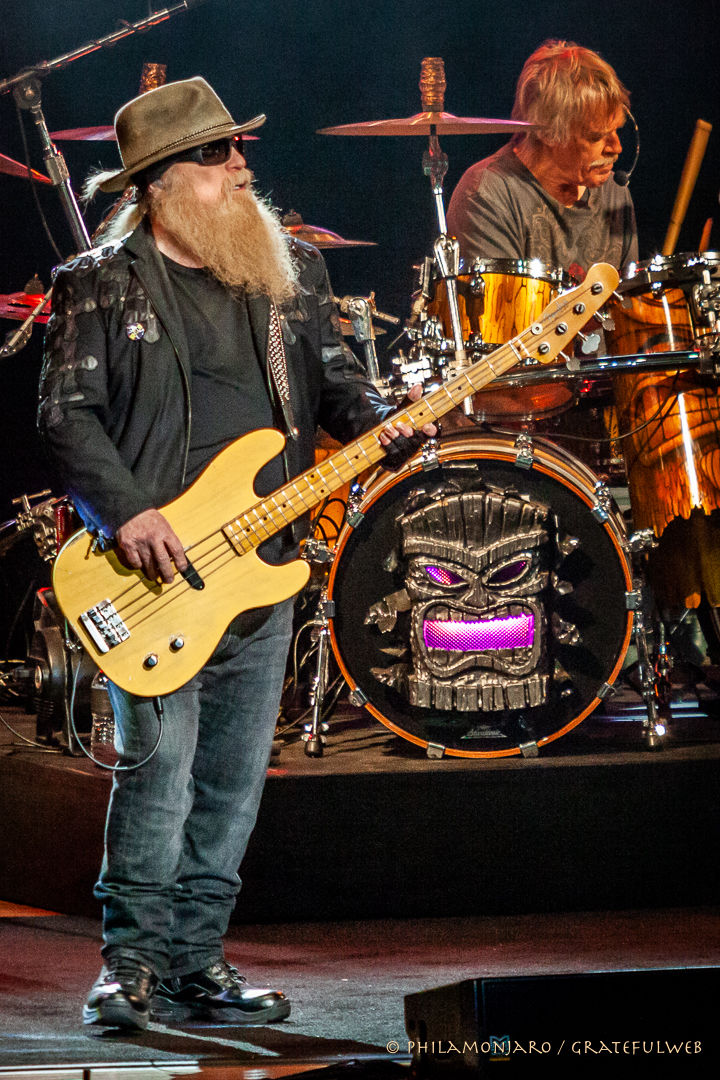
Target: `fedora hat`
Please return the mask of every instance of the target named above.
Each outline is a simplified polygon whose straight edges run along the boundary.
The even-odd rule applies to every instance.
[[[123,168],[99,185],[102,191],[111,192],[122,191],[134,175],[150,166],[184,150],[193,148],[215,140],[255,129],[265,122],[266,116],[261,114],[242,124],[236,124],[218,96],[202,77],[168,83],[140,95],[123,106],[115,115],[115,130]]]

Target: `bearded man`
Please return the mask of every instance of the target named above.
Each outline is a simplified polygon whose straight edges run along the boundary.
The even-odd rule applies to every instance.
[[[466,268],[477,258],[538,259],[550,269],[562,269],[581,280],[592,263],[607,262],[622,270],[639,256],[632,200],[626,187],[608,181],[622,148],[618,135],[629,110],[629,94],[610,65],[594,52],[567,41],[547,41],[524,64],[517,86],[512,118],[537,125],[532,131],[516,136],[497,153],[467,169],[455,189],[448,210],[448,231],[457,237]]]
[[[94,186],[112,192],[135,186],[140,198],[132,212],[140,221],[130,236],[79,257],[57,271],[40,393],[39,425],[62,482],[98,543],[116,544],[127,563],[150,579],[169,583],[189,565],[180,540],[158,508],[181,494],[227,443],[257,428],[281,427],[287,436],[286,450],[263,467],[255,483],[259,496],[269,494],[314,463],[314,440],[317,423],[341,442],[358,436],[391,412],[342,341],[332,293],[319,251],[289,238],[270,209],[254,196],[240,136],[265,122],[263,114],[238,125],[205,80],[195,78],[154,89],[122,107],[114,121],[124,168],[95,179]],[[148,1024],[152,1001],[159,1015],[253,1024],[283,1020],[291,1008],[281,991],[252,988],[224,958],[222,942],[240,885],[237,872],[254,824],[268,764],[291,634],[293,600],[238,615],[200,673],[158,705],[110,686],[121,765],[142,767],[114,773],[102,870],[95,892],[104,903],[104,967],[84,1007],[84,1023],[143,1030]],[[297,557],[299,534],[289,527],[258,549],[265,561],[277,563]],[[387,425],[380,441],[401,460],[418,437],[408,425]],[[159,714],[164,720],[161,743],[147,760],[157,738]]]

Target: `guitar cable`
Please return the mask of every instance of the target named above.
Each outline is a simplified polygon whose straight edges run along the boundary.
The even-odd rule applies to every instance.
[[[157,739],[150,753],[138,763],[130,765],[109,765],[97,759],[83,744],[77,731],[74,713],[75,700],[80,668],[78,663],[73,676],[69,712],[70,725],[74,736],[83,753],[97,766],[113,773],[135,771],[148,763],[158,750],[163,736],[163,727],[164,709],[161,697],[153,697],[153,703],[158,720],[159,729]]]

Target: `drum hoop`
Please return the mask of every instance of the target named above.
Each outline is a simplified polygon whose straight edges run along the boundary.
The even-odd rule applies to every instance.
[[[534,462],[532,468],[556,480],[559,472],[566,486],[590,508],[594,505],[592,493],[597,478],[586,465],[567,451],[548,440],[537,437],[533,439]],[[452,445],[458,450],[454,457],[463,457],[472,445],[493,448],[486,456],[493,460],[512,460],[516,454],[513,438],[504,436],[481,437],[472,433],[468,436],[453,435],[439,450],[440,455]],[[622,545],[624,521],[618,512],[611,511],[610,517],[602,525],[614,546],[620,562],[628,592],[633,588],[632,574],[626,552]],[[363,513],[383,495],[413,471],[412,465],[420,463],[421,455],[415,455],[398,473],[387,473],[374,490],[369,490],[358,507]],[[389,730],[418,746],[427,749],[429,741],[421,739],[387,719],[368,699],[363,707]],[[516,756],[521,753],[520,746],[492,751],[471,751],[444,747],[445,756],[468,758],[495,758]],[[332,600],[336,573],[345,545],[355,529],[346,524],[339,535],[329,576],[327,595]],[[537,746],[543,746],[559,738],[581,723],[603,700],[597,695],[581,713],[556,732],[539,740]],[[614,668],[606,681],[612,686],[618,676],[630,643],[634,618],[633,611],[628,611],[624,637]],[[343,677],[352,691],[358,687],[348,670],[335,633],[334,618],[328,621],[333,652]],[[570,459],[564,467],[552,469],[550,465],[555,457]],[[589,483],[590,491],[585,490]]]
[[[545,282],[556,286],[562,284],[565,275],[561,269],[554,269],[539,260],[519,260],[504,258],[484,258],[480,257],[475,259],[467,266],[463,270],[460,277],[469,277],[475,274],[491,274],[524,277]]]
[[[678,278],[673,275],[680,270],[692,271],[695,267],[699,271],[704,268],[715,267],[720,268],[720,251],[709,251],[701,253],[695,252],[680,253],[669,256],[657,256],[632,265],[632,274],[626,271],[617,291],[622,294],[647,291],[653,286],[674,287],[680,288],[691,280],[692,274]]]

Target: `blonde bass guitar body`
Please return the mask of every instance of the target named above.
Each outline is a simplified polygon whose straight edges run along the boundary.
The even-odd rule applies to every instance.
[[[174,692],[196,674],[211,655],[230,621],[243,611],[280,602],[301,590],[309,576],[309,565],[300,559],[282,566],[267,565],[256,553],[263,542],[315,507],[386,455],[380,439],[384,424],[380,424],[348,446],[336,452],[271,495],[259,499],[252,484],[259,470],[283,449],[285,438],[275,430],[260,430],[243,437],[223,449],[188,490],[161,510],[182,543],[191,565],[170,584],[160,584],[121,564],[116,551],[100,551],[86,531],[75,534],[63,547],[55,563],[53,580],[56,596],[66,618],[93,659],[114,683],[131,693],[149,698]],[[610,266],[600,263],[590,269],[583,284],[555,299],[526,331],[468,367],[455,378],[391,417],[420,430],[521,362],[549,363],[571,340],[616,289],[619,274]]]
[[[53,582],[59,605],[100,667],[117,685],[138,696],[155,696],[170,693],[190,679],[206,662],[231,620],[242,611],[279,602],[302,590],[309,576],[309,564],[299,559],[283,566],[268,566],[253,549],[238,555],[216,526],[227,521],[233,507],[249,508],[257,503],[252,481],[260,468],[283,449],[285,439],[279,432],[270,429],[256,431],[227,446],[211,463],[191,487],[161,511],[182,541],[201,579],[203,589],[192,588],[179,574],[171,585],[159,585],[122,565],[116,552],[92,551],[93,539],[85,530],[74,535],[64,546],[55,567]],[[110,600],[130,633],[128,638],[104,653],[81,616],[104,600]],[[95,632],[102,640],[102,631],[95,627]]]

